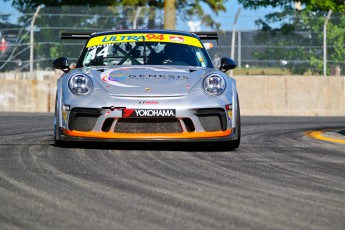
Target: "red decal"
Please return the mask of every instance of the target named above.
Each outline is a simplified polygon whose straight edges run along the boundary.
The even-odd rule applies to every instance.
[[[123,109],[122,112],[122,117],[130,117],[130,115],[136,110],[132,109]]]
[[[150,104],[148,105],[160,104],[156,101],[140,101],[139,104]]]
[[[184,42],[184,38],[181,36],[169,36],[170,40],[176,42]]]
[[[156,36],[156,39],[163,40],[164,39],[164,35],[162,34],[160,34]]]
[[[155,38],[157,36],[154,34],[147,34],[146,36],[147,40],[150,40]]]

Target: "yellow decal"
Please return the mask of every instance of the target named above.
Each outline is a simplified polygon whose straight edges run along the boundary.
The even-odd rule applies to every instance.
[[[145,38],[145,42],[166,42],[184,44],[195,46],[201,48],[202,48],[202,45],[200,41],[196,38],[189,36],[180,35],[172,34],[156,34],[152,33],[148,34],[140,33],[136,33],[132,34],[112,34],[99,36],[91,38],[88,43],[86,47],[88,48],[94,46],[117,43],[128,42],[142,42]]]

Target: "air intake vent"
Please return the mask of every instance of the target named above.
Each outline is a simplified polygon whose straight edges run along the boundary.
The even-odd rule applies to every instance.
[[[114,132],[119,133],[182,133],[182,129],[180,123],[177,119],[173,118],[146,118],[132,119],[128,118],[130,119],[119,119],[116,124]]]
[[[93,129],[98,118],[101,114],[99,109],[87,108],[73,108],[71,112],[70,113],[68,126],[70,130],[85,131],[90,131]]]
[[[210,109],[199,109],[195,115],[198,116],[200,122],[204,130],[209,132],[216,131],[225,131],[227,128],[227,119],[226,114],[224,109],[218,108],[212,109],[214,108]]]

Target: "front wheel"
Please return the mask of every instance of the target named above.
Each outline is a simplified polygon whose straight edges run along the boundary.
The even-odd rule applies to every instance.
[[[57,116],[58,112],[57,101],[55,104],[54,122],[54,128],[53,132],[54,140],[54,146],[58,147],[62,147],[65,146],[65,141],[60,140],[60,137],[61,133],[60,135],[59,121]]]
[[[228,150],[232,150],[231,151],[238,148],[240,146],[241,132],[241,123],[240,112],[240,108],[238,96],[237,97],[237,109],[236,116],[237,114],[236,127],[236,131],[235,129],[237,139],[232,141],[228,141],[224,143],[224,149]]]
[[[59,140],[59,133],[58,120],[56,116],[56,112],[54,115],[54,129],[53,133],[54,137],[54,146],[62,146],[62,142],[63,141]]]

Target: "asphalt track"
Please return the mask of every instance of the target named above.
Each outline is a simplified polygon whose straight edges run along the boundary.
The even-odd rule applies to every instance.
[[[51,114],[40,114],[0,113],[0,229],[182,229],[345,229],[345,144],[314,138],[309,132],[322,131],[320,135],[333,139],[344,140],[345,118],[267,117],[242,117],[242,142],[240,148],[231,152],[218,150],[213,146],[167,143],[155,144],[77,144],[64,149],[53,146],[52,128],[53,120]]]

